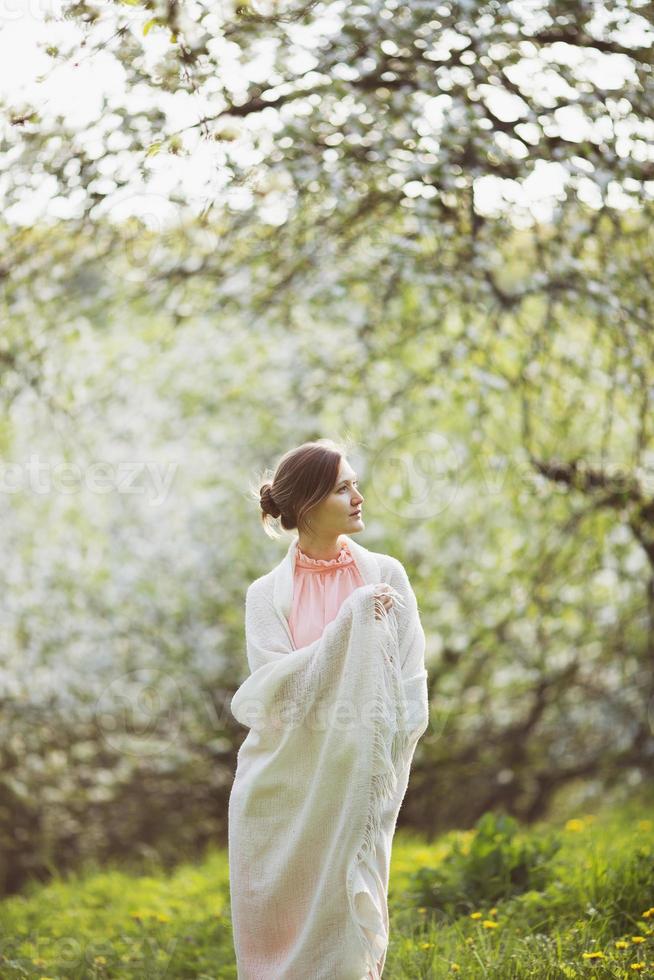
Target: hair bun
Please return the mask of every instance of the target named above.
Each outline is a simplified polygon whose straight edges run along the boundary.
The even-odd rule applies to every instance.
[[[264,483],[260,490],[260,503],[263,511],[275,518],[279,517],[281,513],[280,509],[275,502],[272,493],[272,488],[270,483]]]

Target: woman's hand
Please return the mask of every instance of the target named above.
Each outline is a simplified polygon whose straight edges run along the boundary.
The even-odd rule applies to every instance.
[[[381,583],[377,585],[374,593],[375,599],[375,619],[381,619],[382,611],[379,607],[378,602],[378,598],[386,611],[390,610],[394,601],[393,596],[386,591],[390,588],[387,583]]]

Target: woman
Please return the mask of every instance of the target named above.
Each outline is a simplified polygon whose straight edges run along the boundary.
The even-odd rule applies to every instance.
[[[398,813],[406,791],[413,751],[428,722],[427,675],[424,664],[425,640],[413,591],[401,562],[391,556],[370,551],[349,537],[364,528],[359,480],[338,445],[327,439],[303,444],[282,456],[272,480],[260,488],[263,527],[272,534],[271,520],[280,518],[284,530],[298,529],[282,562],[248,586],[245,605],[246,648],[250,674],[234,695],[230,706],[235,718],[250,729],[239,750],[228,815],[229,859],[232,924],[239,980],[380,980],[386,956],[389,924],[387,900],[391,844]]]

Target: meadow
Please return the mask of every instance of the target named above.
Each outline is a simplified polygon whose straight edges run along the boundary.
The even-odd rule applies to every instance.
[[[437,980],[444,977],[555,980],[572,977],[605,980],[639,976],[654,977],[654,827],[652,799],[642,795],[626,802],[524,828],[505,815],[488,812],[470,830],[451,830],[430,843],[400,827],[395,836],[389,890],[391,933],[383,980]],[[215,849],[196,865],[185,862],[167,874],[154,866],[140,871],[87,865],[81,872],[54,877],[47,885],[32,883],[21,894],[5,899],[0,906],[1,945],[0,974],[4,980],[31,978],[38,980],[156,980],[236,980],[229,910],[229,875],[226,851]]]

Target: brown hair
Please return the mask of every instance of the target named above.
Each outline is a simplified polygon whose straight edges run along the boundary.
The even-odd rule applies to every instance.
[[[261,520],[268,537],[282,536],[274,529],[273,520],[278,518],[284,530],[310,530],[311,524],[307,513],[331,493],[337,480],[341,461],[345,453],[345,448],[330,438],[307,442],[285,453],[279,461],[272,477],[268,477],[261,485],[258,494],[261,510]]]

